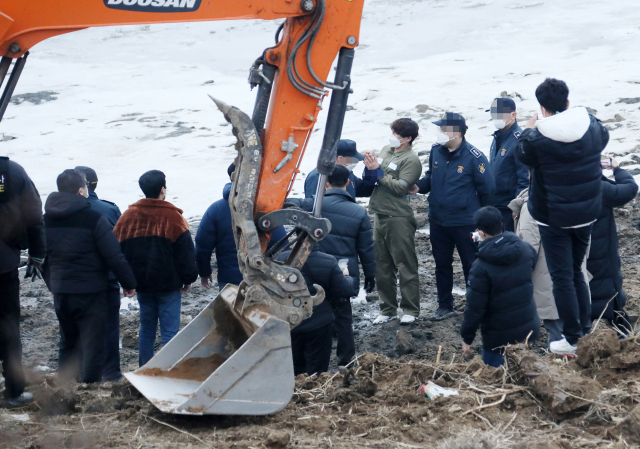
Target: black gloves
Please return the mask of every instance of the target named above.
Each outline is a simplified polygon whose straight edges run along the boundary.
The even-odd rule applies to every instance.
[[[41,267],[29,261],[27,264],[24,279],[28,279],[30,276],[33,283],[37,277],[38,278],[42,279],[42,271]]]
[[[374,291],[375,287],[375,277],[367,277],[369,278],[365,278],[365,280],[364,287],[367,293],[371,293]]]

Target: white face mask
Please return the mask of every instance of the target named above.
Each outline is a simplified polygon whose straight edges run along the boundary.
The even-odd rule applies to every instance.
[[[357,163],[352,163],[354,164],[350,164],[346,165],[346,167],[349,171],[353,171],[353,170],[357,165]]]
[[[400,146],[401,144],[400,140],[395,136],[392,134],[389,138],[389,142],[391,146],[391,147],[396,148]]]
[[[447,143],[451,140],[453,140],[453,138],[451,138],[443,132],[440,130],[438,130],[436,136],[436,143],[442,145],[446,144]]]
[[[507,123],[504,120],[500,119],[494,119],[493,122],[494,126],[499,130],[500,130],[504,129]]]

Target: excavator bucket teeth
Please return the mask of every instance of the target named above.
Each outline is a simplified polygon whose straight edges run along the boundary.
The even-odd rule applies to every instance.
[[[129,381],[160,410],[167,413],[201,415],[207,414],[262,415],[277,412],[286,406],[293,395],[294,379],[289,323],[278,318],[264,305],[244,306],[244,296],[238,293],[242,287],[228,284],[213,301],[146,364],[134,372],[125,374]]]

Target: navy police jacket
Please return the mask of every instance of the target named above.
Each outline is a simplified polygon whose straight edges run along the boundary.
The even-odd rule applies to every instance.
[[[349,174],[349,182],[346,190],[352,198],[361,197],[367,197],[371,195],[372,189],[368,189],[368,186],[364,185],[363,180],[359,178],[351,171]],[[313,169],[306,177],[304,186],[305,198],[310,198],[314,197],[316,193],[319,176],[317,169]]]
[[[429,217],[430,221],[442,226],[459,226],[474,225],[473,216],[478,209],[484,206],[491,205],[495,187],[494,179],[487,158],[474,146],[464,140],[459,148],[452,152],[443,145],[433,144],[429,158],[429,167],[427,173],[417,184],[422,194],[430,193],[428,198],[429,204]]]
[[[233,232],[229,200],[232,184],[228,182],[223,189],[223,199],[214,202],[207,210],[203,216],[196,233],[195,242],[196,261],[200,277],[206,277],[212,274],[211,260],[212,254],[215,250],[218,270],[217,279],[219,284],[225,284],[229,283],[238,285],[244,280],[238,264],[237,252]],[[271,233],[270,247],[286,235],[283,227],[279,227]]]
[[[495,192],[493,202],[494,206],[500,208],[507,208],[510,201],[517,197],[523,189],[528,188],[529,184],[528,167],[521,162],[516,158],[516,154],[518,146],[518,140],[523,130],[515,122],[509,129],[496,131],[493,135],[494,138],[490,149],[489,162],[495,182]]]
[[[91,208],[95,210],[105,217],[111,226],[115,226],[121,215],[121,212],[118,206],[114,203],[104,200],[99,199],[95,191],[89,191],[89,195],[88,200]]]

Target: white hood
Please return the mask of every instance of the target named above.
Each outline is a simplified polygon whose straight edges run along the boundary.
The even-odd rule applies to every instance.
[[[566,143],[574,142],[582,138],[587,131],[590,125],[590,118],[585,107],[575,107],[555,115],[536,122],[536,126],[539,132],[544,136],[555,141]]]

